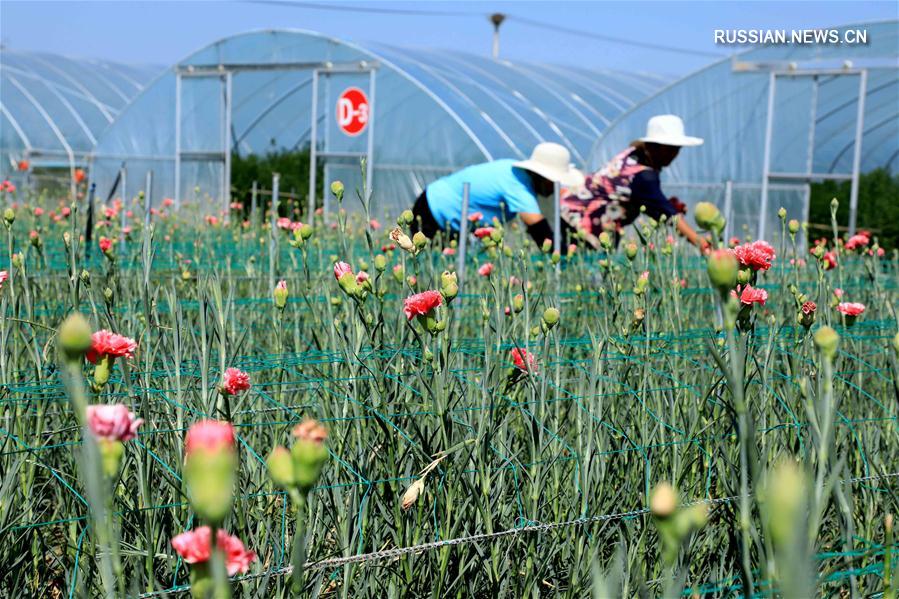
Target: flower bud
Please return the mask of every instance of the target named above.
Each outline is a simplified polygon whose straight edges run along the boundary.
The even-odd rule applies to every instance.
[[[221,523],[230,511],[233,498],[237,467],[237,457],[233,447],[214,450],[199,448],[190,452],[185,458],[184,475],[189,499],[193,508],[202,519],[211,523]]]
[[[334,180],[330,185],[330,190],[333,195],[339,199],[343,197],[345,190],[344,184],[338,180]]]
[[[355,275],[351,272],[343,273],[338,280],[339,285],[346,294],[351,296],[356,295],[359,291],[359,286]]]
[[[780,207],[777,213],[778,216],[782,221],[786,219],[787,213],[786,209],[784,207]]]
[[[840,338],[838,333],[832,328],[828,326],[823,326],[814,333],[813,339],[815,344],[826,358],[831,359],[835,357],[838,347]]]
[[[720,292],[724,293],[733,288],[736,283],[739,267],[738,262],[733,252],[723,249],[713,250],[708,258],[707,270],[710,281]]]
[[[286,281],[281,280],[276,286],[273,292],[273,297],[276,308],[283,310],[286,306],[289,293],[286,285]]]
[[[379,272],[383,272],[386,268],[387,264],[387,260],[386,256],[382,254],[375,255],[374,261],[375,269]]]
[[[633,261],[637,255],[638,249],[637,244],[633,242],[629,242],[625,247],[625,254],[628,260]]]
[[[12,226],[16,218],[15,211],[11,208],[6,208],[3,213],[3,218],[5,223],[8,228]]]
[[[427,246],[428,242],[428,238],[420,231],[418,231],[412,236],[412,241],[416,248],[420,250]]]
[[[407,209],[401,213],[400,218],[402,222],[398,222],[398,224],[411,224],[414,220],[414,215],[412,211]]]
[[[805,477],[794,461],[786,460],[777,465],[769,475],[763,490],[762,502],[766,508],[767,522],[773,543],[779,548],[785,550],[791,550],[795,537],[801,529],[799,524],[804,516],[805,511],[803,506],[807,492]]]
[[[85,353],[92,347],[92,331],[90,325],[83,315],[77,312],[75,312],[68,316],[60,327],[58,339],[59,346],[63,353],[69,361],[80,361]]]
[[[521,294],[517,294],[513,297],[512,304],[512,308],[515,313],[520,313],[524,308],[524,296]]]
[[[751,269],[740,269],[737,273],[737,282],[741,285],[745,285],[749,283],[751,279]]]
[[[275,484],[280,487],[286,489],[292,488],[295,484],[293,468],[293,461],[291,452],[282,446],[276,446],[266,460],[270,477]]]
[[[650,495],[650,510],[653,516],[657,518],[666,518],[672,515],[676,511],[678,499],[676,490],[669,483],[664,482],[657,485]]]
[[[20,252],[13,254],[11,262],[13,266],[17,269],[21,269],[24,263],[24,255]]]
[[[559,322],[560,318],[560,312],[557,308],[551,307],[545,310],[543,314],[542,320],[546,327],[550,329],[555,326]]]
[[[313,234],[314,230],[312,226],[308,224],[304,224],[300,227],[299,232],[300,236],[304,241],[309,239]]]
[[[401,506],[404,511],[407,510],[413,506],[424,489],[425,478],[423,477],[418,479],[409,486],[403,496]]]
[[[504,234],[502,227],[497,227],[492,229],[489,235],[490,239],[496,243],[502,241]]]
[[[602,247],[607,250],[612,247],[612,238],[610,234],[606,231],[602,231],[599,235],[599,241]]]
[[[699,202],[694,209],[694,217],[698,226],[703,230],[715,232],[717,234],[723,230],[725,225],[725,220],[719,209],[714,204],[707,202]]]
[[[114,293],[112,289],[108,287],[106,287],[103,292],[104,300],[108,305],[112,305],[114,300]]]
[[[323,444],[312,440],[298,439],[291,449],[291,454],[293,461],[293,467],[294,481],[301,492],[306,493],[313,488],[320,478],[321,472],[328,456],[327,451]]]
[[[404,250],[408,252],[416,252],[416,247],[413,241],[398,227],[395,227],[390,233],[390,238],[400,246]]]
[[[440,293],[448,303],[454,299],[458,294],[458,282],[456,273],[452,272],[444,271],[441,276]]]
[[[545,239],[542,244],[541,248],[544,253],[549,253],[552,249],[552,240],[549,239]]]
[[[799,221],[795,219],[791,219],[788,223],[788,230],[791,234],[795,235],[799,231],[800,227]]]
[[[83,269],[80,274],[79,276],[81,281],[83,285],[89,286],[90,284],[91,279],[89,271],[85,269]]]

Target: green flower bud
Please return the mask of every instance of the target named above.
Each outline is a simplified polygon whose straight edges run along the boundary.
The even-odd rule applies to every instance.
[[[233,448],[221,449],[213,451],[197,447],[186,456],[183,474],[187,489],[187,494],[192,507],[203,520],[212,524],[220,524],[231,510],[237,469],[237,456]]]
[[[791,219],[788,223],[788,229],[789,233],[794,235],[800,230],[800,225],[799,221],[795,219]]]
[[[308,240],[313,234],[314,230],[312,226],[308,224],[303,224],[299,230],[300,235],[303,240]]]
[[[611,248],[613,240],[610,234],[606,231],[602,231],[599,235],[599,241],[602,247],[607,250]]]
[[[549,307],[544,311],[542,319],[547,328],[551,328],[555,326],[559,322],[560,318],[560,312],[557,308]]]
[[[449,303],[458,295],[458,282],[456,273],[452,272],[444,271],[441,276],[440,291],[445,300]]]
[[[359,291],[359,285],[357,284],[356,277],[352,272],[346,272],[337,280],[341,288],[346,294],[351,296],[356,295]]]
[[[699,228],[708,231],[712,231],[719,234],[723,229],[725,224],[725,220],[719,209],[714,204],[707,202],[699,202],[694,209],[694,217]]]
[[[81,281],[84,285],[88,286],[90,285],[91,277],[89,272],[85,269],[83,269],[80,274],[79,276]]]
[[[517,294],[513,297],[512,304],[512,308],[515,313],[520,313],[524,308],[524,296],[521,294]]]
[[[400,220],[398,222],[399,225],[406,224],[411,224],[414,220],[414,215],[412,211],[407,209],[402,212],[400,216]]]
[[[330,185],[330,191],[335,197],[339,199],[343,197],[345,190],[344,184],[338,180],[334,180]]]
[[[80,361],[85,353],[92,347],[92,333],[91,326],[83,315],[77,312],[75,312],[68,316],[60,327],[59,331],[58,340],[59,346],[66,358],[71,361]]]
[[[815,344],[826,358],[831,359],[835,357],[838,347],[840,339],[839,334],[832,328],[828,326],[823,326],[814,333],[813,339]]]
[[[291,449],[291,453],[293,460],[294,481],[301,492],[306,493],[313,488],[319,479],[324,465],[328,457],[327,450],[323,444],[303,439],[298,439]]]
[[[387,264],[387,260],[386,256],[382,254],[375,255],[374,261],[375,269],[379,272],[383,272],[386,268]]]
[[[786,209],[784,207],[780,207],[777,213],[778,216],[782,221],[786,219],[787,213]]]
[[[498,227],[493,229],[490,233],[490,237],[494,242],[499,243],[503,239],[504,233],[502,228]]]
[[[293,461],[291,452],[284,447],[280,446],[276,446],[266,460],[270,477],[277,486],[287,490],[293,487],[295,483],[293,468]]]
[[[110,305],[114,302],[114,293],[112,289],[106,286],[103,293],[105,302]]]
[[[636,243],[630,241],[625,247],[625,254],[628,259],[629,260],[633,261],[637,255],[638,251],[638,247]]]
[[[720,292],[725,293],[734,287],[736,283],[739,267],[738,262],[733,252],[722,249],[714,251],[709,255],[707,265],[707,270],[710,281]]]
[[[416,248],[423,249],[428,243],[428,238],[420,231],[413,234],[412,241]]]
[[[289,294],[285,281],[280,281],[273,291],[273,297],[276,308],[283,310],[286,306]]]
[[[764,511],[767,518],[767,523],[771,538],[776,547],[785,550],[792,550],[796,536],[802,530],[799,525],[805,513],[804,503],[808,492],[805,477],[795,462],[791,460],[785,460],[776,466],[773,471],[769,473],[759,501],[766,507]]]
[[[561,260],[561,256],[559,252],[558,251],[554,251],[551,255],[551,261],[553,265],[558,264]]]
[[[17,269],[21,269],[24,263],[24,255],[20,252],[13,254],[11,262],[13,266]]]
[[[12,226],[15,221],[16,217],[15,211],[11,208],[6,208],[3,213],[3,218],[5,223],[8,228]]]
[[[744,285],[749,283],[751,279],[751,269],[740,269],[737,273],[737,281],[740,285]]]

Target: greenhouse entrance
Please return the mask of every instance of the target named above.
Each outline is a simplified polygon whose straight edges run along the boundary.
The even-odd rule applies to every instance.
[[[331,181],[342,180],[348,189],[370,190],[373,172],[375,80],[378,64],[366,61],[349,62],[188,65],[177,67],[175,86],[175,126],[174,195],[175,203],[219,200],[225,213],[231,201],[231,152],[259,153],[263,148],[273,151],[289,151],[308,146],[310,155],[307,215],[320,206],[327,212],[331,209],[328,191]],[[212,182],[211,188],[202,190],[191,185],[198,180]],[[254,110],[251,103],[263,92],[267,101]],[[319,173],[323,173],[322,197],[316,194]],[[363,175],[361,164],[364,159],[366,167]],[[284,119],[286,111],[292,118]]]

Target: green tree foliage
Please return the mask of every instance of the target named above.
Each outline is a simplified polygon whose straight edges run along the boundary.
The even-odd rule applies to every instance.
[[[231,171],[232,199],[243,202],[245,211],[249,213],[252,184],[256,180],[259,190],[265,190],[257,195],[257,204],[260,208],[268,206],[271,200],[272,177],[275,172],[280,174],[281,203],[278,215],[294,218],[305,215],[308,203],[310,155],[310,149],[308,147],[298,150],[276,150],[263,155],[252,154],[244,156],[232,152]],[[317,169],[317,198],[322,197],[324,173],[320,162]],[[294,213],[298,209],[301,213]]]
[[[899,175],[895,175],[885,168],[879,168],[861,175],[859,183],[859,196],[857,222],[858,229],[870,230],[883,248],[890,249],[899,247]],[[837,198],[841,204],[837,215],[838,225],[842,227],[848,226],[851,181],[826,181],[811,184],[809,224],[826,225],[827,229],[809,227],[809,241],[829,235],[830,219],[830,203],[833,198]]]

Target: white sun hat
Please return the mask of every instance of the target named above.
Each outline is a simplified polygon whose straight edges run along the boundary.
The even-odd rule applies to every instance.
[[[651,117],[647,124],[646,135],[640,139],[640,141],[680,147],[703,145],[704,139],[685,135],[684,126],[682,119],[675,115],[667,115],[659,115]]]
[[[570,163],[570,152],[563,146],[557,143],[545,142],[537,145],[528,160],[516,162],[513,166],[533,172],[551,181],[559,183],[563,186],[570,187],[583,185],[586,177]]]

